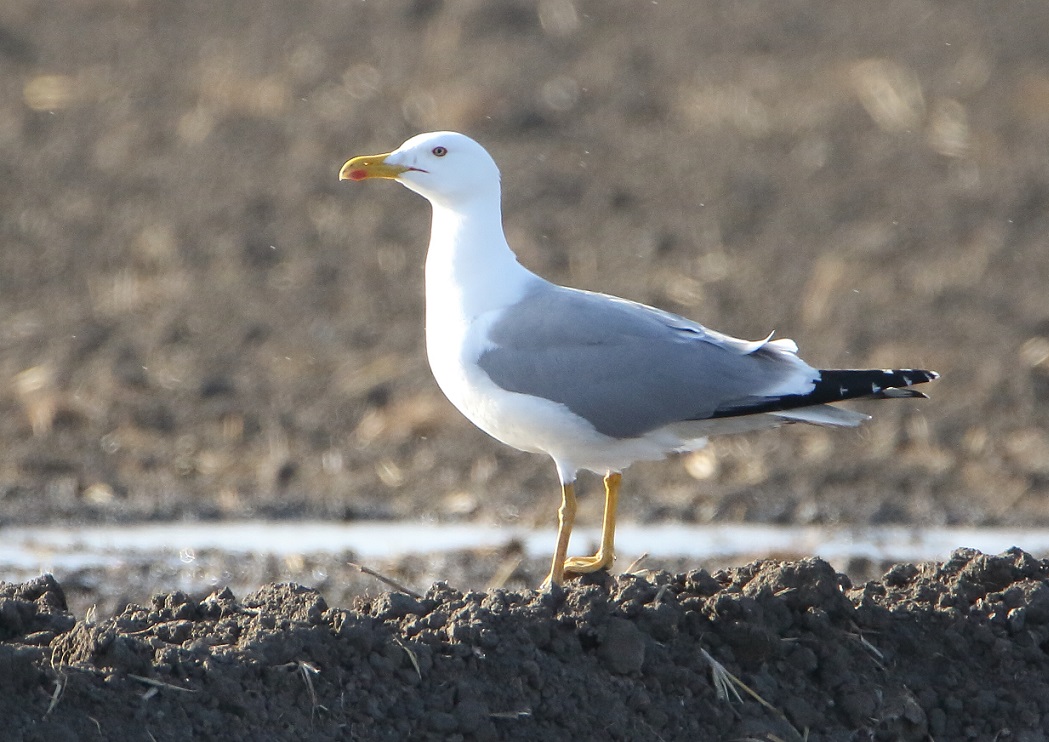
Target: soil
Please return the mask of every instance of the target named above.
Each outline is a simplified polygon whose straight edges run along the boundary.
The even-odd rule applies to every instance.
[[[878,581],[855,586],[819,558],[793,562],[766,561],[718,572],[602,574],[550,592],[493,590],[465,593],[439,582],[422,596],[391,591],[349,608],[330,607],[318,591],[290,583],[268,585],[240,599],[226,588],[199,600],[180,592],[162,594],[104,621],[76,620],[66,611],[62,587],[50,576],[0,589],[0,707],[8,739],[304,739],[402,740],[406,739],[755,740],[1046,740],[1049,736],[1049,564],[1016,549],[997,557],[960,549],[944,564],[898,565]]]
[[[422,352],[422,262],[429,218],[424,201],[393,184],[340,185],[336,171],[349,156],[388,150],[418,131],[453,128],[480,139],[502,165],[508,237],[525,264],[552,280],[655,304],[741,337],[790,336],[818,366],[931,368],[943,373],[927,400],[856,404],[876,418],[857,432],[797,428],[719,440],[695,455],[631,468],[623,485],[622,518],[643,521],[1049,526],[1049,158],[1049,15],[1041,2],[741,2],[637,3],[624,0],[394,0],[375,2],[4,0],[0,23],[0,525],[240,518],[421,519],[553,525],[558,495],[552,464],[485,439],[439,395]],[[400,564],[411,585],[439,582],[419,600],[397,592],[357,591],[345,573],[297,567],[312,587],[265,583],[286,570],[253,559],[227,560],[218,577],[239,593],[179,594],[165,569],[69,574],[1,588],[0,710],[15,739],[243,737],[717,739],[1046,739],[1047,564],[1018,551],[995,557],[958,552],[942,565],[894,566],[880,579],[855,588],[819,559],[601,576],[548,595],[530,591],[542,569],[503,553]],[[753,690],[718,698],[714,660]],[[581,500],[579,522],[599,521],[600,496]]]

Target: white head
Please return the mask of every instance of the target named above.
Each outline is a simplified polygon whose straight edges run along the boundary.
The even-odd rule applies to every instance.
[[[426,198],[434,204],[453,209],[480,200],[499,200],[500,173],[494,161],[481,145],[463,134],[452,132],[434,132],[417,135],[409,139],[392,152],[378,155],[356,157],[346,162],[340,171],[340,180],[362,180],[374,178],[393,179]]]

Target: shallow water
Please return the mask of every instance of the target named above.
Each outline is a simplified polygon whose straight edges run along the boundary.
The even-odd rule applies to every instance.
[[[249,522],[172,523],[119,526],[0,528],[0,580],[16,580],[45,571],[87,569],[141,561],[192,563],[197,551],[276,556],[353,554],[358,559],[388,559],[411,554],[425,554],[504,547],[512,541],[520,542],[526,557],[546,557],[553,547],[553,529],[533,530],[472,524],[439,524],[419,522]],[[645,553],[652,557],[726,561],[772,556],[818,555],[837,565],[855,559],[901,562],[946,559],[954,548],[969,547],[996,554],[1016,545],[1036,555],[1049,554],[1049,529],[956,528],[895,526],[848,528],[782,526],[743,524],[701,525],[645,525],[621,524],[617,531],[617,553],[624,564]],[[599,540],[597,529],[577,529],[573,542],[576,551]]]

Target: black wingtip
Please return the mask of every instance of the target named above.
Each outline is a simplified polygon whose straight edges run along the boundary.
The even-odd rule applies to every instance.
[[[927,395],[909,387],[938,379],[940,375],[933,371],[914,369],[831,369],[819,371],[820,376],[809,394],[788,395],[720,408],[712,417],[723,417],[781,411],[854,399],[928,399]]]
[[[917,398],[928,399],[927,395],[910,387],[932,381],[939,378],[939,374],[933,371],[918,369],[876,369],[862,370],[835,369],[821,371],[819,380],[809,397],[822,402],[842,401],[848,399],[869,398],[878,399]]]

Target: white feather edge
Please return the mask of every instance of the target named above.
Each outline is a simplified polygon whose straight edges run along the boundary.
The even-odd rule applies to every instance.
[[[807,407],[771,413],[776,417],[793,422],[802,422],[811,424],[840,427],[855,427],[870,419],[869,415],[828,405],[816,405],[818,406]]]

